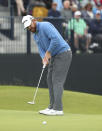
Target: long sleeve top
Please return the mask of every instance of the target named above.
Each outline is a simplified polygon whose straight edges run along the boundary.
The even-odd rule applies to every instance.
[[[48,51],[52,54],[50,55],[53,56],[68,50],[70,50],[70,46],[68,44],[62,37],[55,27],[49,22],[37,22],[36,27],[36,33],[34,33],[34,40],[35,40],[38,47],[41,58],[44,58],[46,51]]]

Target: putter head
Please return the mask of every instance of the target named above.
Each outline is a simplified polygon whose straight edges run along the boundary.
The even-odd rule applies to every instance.
[[[26,102],[29,104],[35,104],[33,101],[31,102]]]

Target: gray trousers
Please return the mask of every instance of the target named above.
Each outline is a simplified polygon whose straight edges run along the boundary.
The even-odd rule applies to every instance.
[[[49,90],[50,104],[48,108],[52,109],[53,108],[55,110],[59,110],[59,111],[63,110],[62,100],[63,90],[64,83],[66,79],[69,68],[71,63],[72,57],[72,53],[71,51],[67,51],[65,52],[64,52],[52,57],[50,60],[48,68],[47,81],[48,86]]]

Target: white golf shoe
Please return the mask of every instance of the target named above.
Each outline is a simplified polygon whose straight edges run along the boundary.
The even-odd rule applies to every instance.
[[[38,111],[40,112],[38,113],[43,114],[47,111],[52,110],[48,108],[47,108],[43,110]]]
[[[63,111],[61,111],[50,109],[44,109],[46,110],[42,110],[44,111],[40,113],[42,114],[51,116],[60,115],[64,115]]]

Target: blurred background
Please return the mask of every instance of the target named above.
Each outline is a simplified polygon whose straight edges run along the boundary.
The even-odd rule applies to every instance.
[[[21,22],[22,16],[29,14],[34,16],[34,17],[38,18],[39,21],[48,21],[52,23],[59,31],[63,37],[70,45],[72,49],[73,53],[79,54],[84,53],[90,53],[88,54],[97,53],[101,53],[102,51],[102,1],[100,0],[4,0],[0,0],[0,54],[17,54],[22,53],[20,54],[33,53],[39,53],[35,44],[33,44],[33,38],[32,38],[30,33],[23,30],[22,24]],[[79,19],[79,22],[77,22],[77,19]]]
[[[102,94],[101,84],[102,72],[101,74],[102,67],[102,61],[101,63],[102,53],[102,0],[4,0],[0,0],[0,73],[0,84],[9,84],[32,85],[36,85],[39,75],[41,67],[41,60],[38,54],[38,49],[34,40],[33,39],[33,35],[28,31],[23,29],[22,20],[22,16],[29,14],[32,15],[40,21],[48,21],[52,23],[58,30],[64,39],[70,44],[73,54],[73,59],[71,68],[66,83],[66,89],[95,93]],[[41,84],[46,87],[45,81]]]

